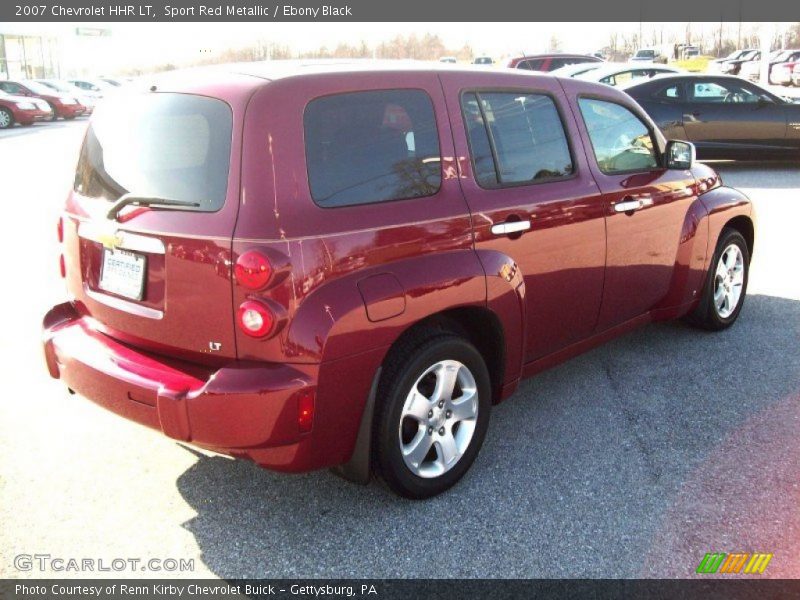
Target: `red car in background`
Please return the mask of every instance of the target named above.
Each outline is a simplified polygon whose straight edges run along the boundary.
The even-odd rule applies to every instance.
[[[83,115],[88,109],[81,104],[75,96],[59,92],[37,82],[28,80],[19,80],[17,81],[0,81],[0,90],[9,94],[31,98],[38,98],[46,102],[52,110],[51,117],[54,121],[58,118],[71,119]]]
[[[792,76],[796,66],[800,65],[800,49],[788,56],[788,57],[785,61],[772,65],[770,71],[770,83],[780,85],[789,86],[793,84]]]
[[[568,65],[581,63],[600,62],[604,62],[601,58],[592,55],[572,54],[557,53],[555,54],[549,54],[527,55],[511,58],[507,63],[507,67],[512,68],[545,72],[549,72]]]
[[[37,121],[47,120],[52,117],[52,110],[48,104],[42,100],[21,96],[10,95],[4,92],[0,91],[0,129],[4,129],[12,127],[16,123],[26,126],[30,125]]]

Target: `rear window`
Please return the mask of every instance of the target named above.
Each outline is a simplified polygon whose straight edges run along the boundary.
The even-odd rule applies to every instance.
[[[309,182],[313,200],[322,207],[335,207],[431,196],[437,192],[441,183],[441,166],[439,142],[433,107],[429,96],[421,90],[383,90],[340,94],[315,99],[308,104],[304,116],[305,141]]]
[[[154,93],[107,98],[98,107],[90,123],[81,152],[74,183],[75,191],[86,196],[115,200],[127,193],[141,196],[200,203],[196,210],[209,212],[221,209],[226,196],[231,148],[232,114],[228,105],[221,100],[193,95],[170,93]]]

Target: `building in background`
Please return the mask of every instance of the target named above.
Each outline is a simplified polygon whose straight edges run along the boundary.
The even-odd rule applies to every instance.
[[[79,26],[67,24],[22,24],[0,23],[0,79],[41,78],[53,78],[105,74],[110,74],[109,65],[105,64],[111,40],[110,28]]]

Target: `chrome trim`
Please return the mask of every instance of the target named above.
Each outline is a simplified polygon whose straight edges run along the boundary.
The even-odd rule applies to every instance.
[[[86,287],[85,292],[88,297],[95,301],[110,307],[139,316],[146,318],[158,320],[163,318],[164,312],[137,304],[123,299],[97,292]]]
[[[639,210],[647,206],[651,206],[653,203],[653,198],[649,197],[645,197],[634,199],[629,199],[614,205],[615,212],[624,213]]]
[[[492,225],[491,232],[495,235],[507,235],[522,232],[531,229],[531,222],[529,221],[510,221]]]
[[[162,240],[155,238],[125,231],[106,226],[101,226],[92,222],[80,222],[78,233],[79,237],[108,246],[108,240],[113,238],[113,246],[118,249],[154,254],[165,254],[165,246]]]

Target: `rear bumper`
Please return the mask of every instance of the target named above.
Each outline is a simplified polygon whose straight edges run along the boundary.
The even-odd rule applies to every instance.
[[[46,120],[52,118],[52,111],[47,111],[36,109],[32,110],[20,110],[15,114],[16,121],[22,124],[30,124],[39,121]]]
[[[157,356],[129,347],[97,331],[90,318],[79,316],[71,302],[55,306],[43,319],[44,351],[49,372],[79,394],[123,417],[160,431],[171,438],[232,455],[251,459],[266,467],[286,471],[305,471],[325,466],[325,454],[315,442],[315,431],[300,433],[298,422],[298,400],[301,395],[315,394],[318,365],[296,365],[265,363],[239,363],[216,369]]]

